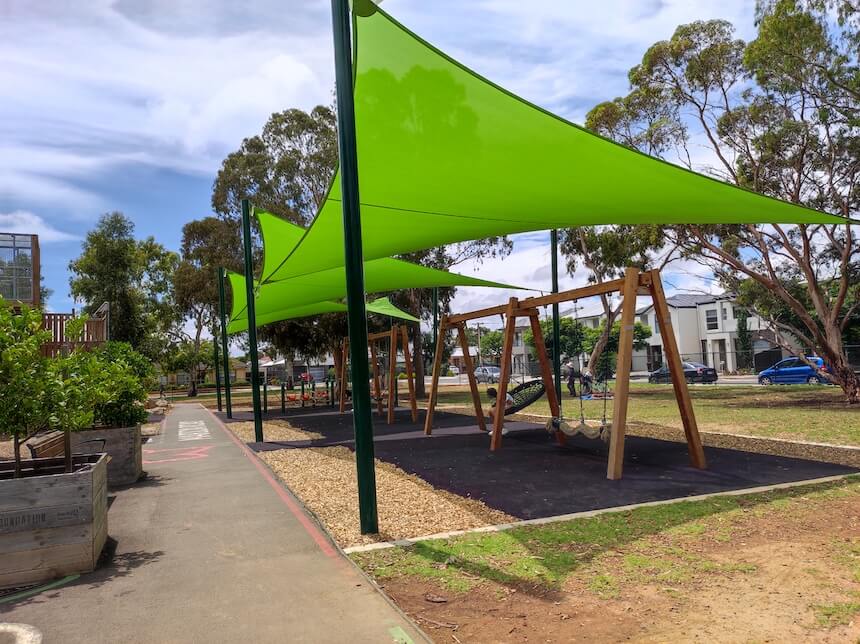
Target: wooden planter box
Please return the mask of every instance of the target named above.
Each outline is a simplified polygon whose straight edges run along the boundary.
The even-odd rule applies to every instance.
[[[101,454],[75,456],[73,473],[64,473],[64,458],[51,458],[22,461],[25,477],[14,479],[14,461],[0,461],[0,588],[21,586],[94,570],[107,536],[107,456]]]
[[[132,484],[138,481],[142,473],[142,452],[141,427],[138,425],[133,427],[117,428],[102,428],[75,432],[71,433],[72,449],[73,453],[87,453],[106,452],[110,457],[110,461],[107,466],[108,486],[113,487]],[[103,449],[98,442],[85,442],[94,440],[105,440]]]

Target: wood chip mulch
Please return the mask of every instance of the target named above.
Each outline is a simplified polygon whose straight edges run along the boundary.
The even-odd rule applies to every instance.
[[[376,461],[377,492],[380,535],[361,535],[359,527],[355,454],[344,446],[321,448],[289,449],[259,453],[259,456],[322,522],[341,547],[414,537],[512,522],[517,519],[502,512],[491,509],[479,501],[462,497],[433,487],[425,481],[386,462]]]
[[[323,434],[301,430],[294,427],[284,420],[263,421],[263,430],[265,441],[303,441],[323,438]],[[245,442],[255,442],[254,427],[253,422],[247,421],[245,422],[235,422],[227,423],[226,426]]]

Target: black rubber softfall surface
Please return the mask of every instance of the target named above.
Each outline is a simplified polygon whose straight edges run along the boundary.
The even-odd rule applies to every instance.
[[[690,467],[686,444],[632,436],[627,436],[623,479],[616,481],[606,479],[608,447],[601,441],[576,436],[560,448],[540,424],[511,421],[505,423],[509,430],[500,450],[490,453],[488,436],[479,432],[473,417],[441,412],[436,412],[433,436],[423,435],[424,410],[419,413],[419,423],[412,423],[408,411],[398,410],[396,424],[386,426],[384,417],[374,416],[375,456],[423,479],[435,487],[463,496],[474,498],[520,519],[530,519],[640,503],[826,477],[858,471],[840,465],[719,448],[706,448],[707,471]],[[323,434],[323,439],[299,442],[251,444],[257,450],[339,445],[352,447],[352,417],[318,409],[301,414],[290,413],[287,417],[294,427]]]

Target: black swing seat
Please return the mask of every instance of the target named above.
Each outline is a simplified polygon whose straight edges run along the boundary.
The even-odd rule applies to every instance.
[[[546,392],[544,384],[542,380],[536,379],[521,384],[508,391],[514,401],[512,405],[505,409],[505,416],[516,413],[531,405],[543,396]]]

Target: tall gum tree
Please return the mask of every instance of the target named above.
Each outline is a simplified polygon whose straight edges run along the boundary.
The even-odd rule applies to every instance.
[[[713,164],[699,168],[721,179],[764,194],[847,217],[856,217],[860,200],[860,133],[857,10],[852,2],[778,0],[758,3],[757,37],[748,44],[734,37],[732,24],[721,20],[701,21],[679,26],[670,39],[653,44],[629,74],[632,92],[647,92],[667,105],[667,112],[676,114],[675,126],[683,129],[685,141],[694,137],[711,153]],[[686,257],[709,267],[726,287],[742,294],[744,304],[766,318],[774,329],[778,342],[791,349],[790,337],[796,338],[806,349],[819,353],[831,370],[827,376],[844,390],[847,403],[860,403],[860,384],[845,347],[845,332],[860,306],[860,247],[855,230],[847,223],[832,225],[792,225],[675,226],[666,231]],[[648,114],[629,114],[632,131],[648,129]],[[838,21],[831,20],[833,8],[841,11]]]

